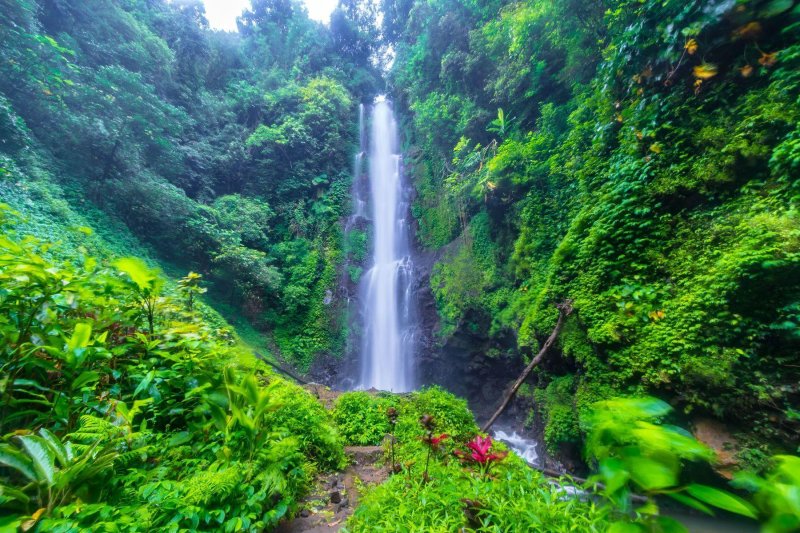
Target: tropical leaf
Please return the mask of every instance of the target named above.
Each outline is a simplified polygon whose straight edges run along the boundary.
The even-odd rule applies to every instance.
[[[11,515],[5,516],[0,516],[0,533],[18,533],[19,527],[23,521],[23,517],[19,516]]]
[[[30,458],[25,455],[13,447],[7,444],[0,444],[0,464],[15,469],[31,481],[39,481]]]
[[[635,523],[627,522],[616,522],[611,524],[607,531],[610,533],[642,533],[647,530],[641,525]]]
[[[53,484],[56,471],[55,464],[55,454],[48,444],[46,440],[41,437],[34,435],[26,435],[18,438],[31,460],[34,469],[37,475],[38,481],[46,481],[49,486]]]
[[[632,479],[639,485],[646,490],[653,490],[675,486],[678,482],[676,469],[672,466],[646,457],[630,457],[625,459],[625,463],[629,470]]]
[[[27,505],[30,499],[24,492],[18,489],[1,484],[0,485],[0,506],[7,502],[14,501],[18,501],[26,505]],[[4,530],[0,525],[0,533]]]
[[[138,286],[140,290],[144,291],[152,288],[153,281],[157,278],[156,273],[138,258],[128,257],[117,260],[114,265],[117,269],[126,274]]]
[[[622,461],[616,458],[607,458],[599,462],[599,470],[603,477],[606,485],[605,490],[607,494],[612,494],[624,487],[630,477],[630,473],[626,470],[625,465]]]
[[[739,497],[728,492],[709,486],[698,484],[691,484],[686,487],[686,491],[695,498],[707,504],[730,512],[757,519],[757,512],[751,504]]]
[[[78,349],[87,347],[90,341],[92,329],[91,323],[77,323],[67,344],[67,349],[73,352]]]
[[[667,493],[668,496],[683,504],[693,508],[709,515],[714,516],[714,512],[708,507],[699,501],[691,497],[681,493]]]
[[[71,387],[73,390],[77,390],[91,383],[94,383],[98,381],[100,377],[99,373],[95,371],[84,371],[73,381]]]
[[[659,527],[662,533],[689,533],[689,530],[682,524],[676,520],[672,518],[665,516],[658,516],[655,520]]]
[[[60,439],[47,429],[43,428],[38,432],[41,438],[45,441],[52,451],[62,467],[67,466],[71,459],[71,455]]]
[[[153,380],[155,376],[155,371],[151,369],[137,386],[133,394],[134,398],[141,392],[145,390],[149,387]]]

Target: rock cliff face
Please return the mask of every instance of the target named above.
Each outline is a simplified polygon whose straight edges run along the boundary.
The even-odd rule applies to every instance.
[[[517,375],[522,364],[515,350],[515,340],[511,334],[491,339],[483,327],[476,329],[460,328],[447,339],[438,338],[439,320],[435,300],[430,287],[431,270],[439,254],[423,252],[424,259],[419,262],[420,268],[417,291],[423,327],[423,338],[418,359],[418,374],[422,385],[439,385],[460,396],[467,398],[477,417],[482,418],[498,403],[504,390]],[[489,322],[476,317],[467,317],[469,323],[484,324]],[[490,358],[489,353],[502,354]]]

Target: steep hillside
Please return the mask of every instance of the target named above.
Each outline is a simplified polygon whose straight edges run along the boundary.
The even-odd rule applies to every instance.
[[[795,2],[771,1],[736,2],[609,1],[497,2],[389,2],[384,32],[396,41],[397,55],[391,77],[395,95],[407,111],[406,131],[419,194],[415,207],[422,243],[442,256],[429,279],[441,319],[438,331],[444,366],[482,368],[490,380],[493,365],[521,364],[551,332],[557,315],[554,304],[570,301],[574,309],[559,340],[559,349],[538,372],[533,398],[551,451],[582,439],[578,420],[591,402],[617,394],[657,393],[691,416],[710,416],[726,421],[746,443],[742,458],[761,458],[769,441],[793,452],[798,442],[798,350],[800,346],[800,240],[797,204],[800,166],[798,8]]]
[[[194,270],[206,276],[212,297],[265,333],[277,352],[303,369],[320,353],[339,354],[344,346],[343,305],[330,297],[343,248],[339,219],[349,207],[350,163],[357,134],[355,122],[358,100],[373,94],[379,78],[369,60],[371,49],[356,5],[337,10],[329,27],[310,20],[300,2],[257,1],[240,19],[240,33],[210,32],[200,2],[143,2],[133,1],[67,2],[3,0],[0,52],[0,127],[3,186],[8,202],[23,210],[29,189],[36,211],[73,225],[69,208],[90,220],[103,219],[104,237],[124,248],[132,245],[130,235],[153,251],[151,255],[175,273]]]

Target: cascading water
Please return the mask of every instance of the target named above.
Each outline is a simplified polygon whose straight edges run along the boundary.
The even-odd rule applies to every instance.
[[[369,175],[373,230],[373,263],[360,282],[363,328],[360,387],[406,393],[414,387],[413,365],[416,331],[416,316],[412,292],[413,264],[411,259],[408,217],[409,213],[408,189],[404,187],[396,123],[390,103],[381,99],[373,106],[369,143]]]

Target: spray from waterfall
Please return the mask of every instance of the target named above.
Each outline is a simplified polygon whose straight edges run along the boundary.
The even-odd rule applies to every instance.
[[[389,101],[378,100],[372,110],[368,161],[373,230],[373,252],[372,265],[361,281],[361,293],[363,328],[363,340],[361,360],[361,387],[406,393],[414,387],[413,366],[416,332],[416,315],[412,287],[414,269],[412,263],[408,220],[409,214],[409,191],[404,185],[396,122]]]

